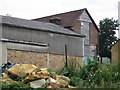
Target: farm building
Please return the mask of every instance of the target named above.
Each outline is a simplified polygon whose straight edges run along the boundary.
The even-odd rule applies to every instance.
[[[46,22],[53,23],[65,28],[69,29],[71,31],[78,32],[76,33],[84,34],[86,36],[85,38],[84,47],[85,45],[84,50],[84,60],[88,59],[87,58],[87,57],[91,57],[92,58],[98,55],[99,51],[98,53],[99,45],[98,46],[99,40],[98,42],[99,38],[99,30],[93,19],[86,8],[78,10],[77,10],[64,13],[62,13],[54,15],[44,17],[40,18],[33,19],[33,20]]]
[[[9,61],[9,62],[16,63],[27,63],[34,64],[37,66],[42,67],[46,67],[51,69],[55,71],[59,71],[62,70],[65,65],[66,62],[82,66],[83,65],[84,49],[84,40],[85,36],[84,35],[67,29],[51,23],[35,21],[28,20],[17,18],[5,16],[0,16],[0,58],[1,62],[0,63],[5,63]]]

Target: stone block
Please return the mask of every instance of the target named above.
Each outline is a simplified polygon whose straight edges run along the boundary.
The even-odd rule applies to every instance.
[[[42,88],[45,84],[46,83],[45,79],[41,79],[39,80],[38,80],[30,82],[30,86],[33,88]]]
[[[16,76],[24,78],[34,70],[37,68],[35,65],[29,64],[17,64],[15,65],[11,68],[10,69],[6,69],[5,72],[6,73],[11,76]]]

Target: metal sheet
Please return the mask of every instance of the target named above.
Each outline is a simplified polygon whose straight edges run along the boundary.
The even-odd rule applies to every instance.
[[[83,56],[83,38],[81,37],[71,36],[59,34],[45,32],[27,29],[21,28],[12,27],[8,27],[4,26],[3,28],[4,34],[4,36],[2,37],[15,40],[25,41],[29,41],[34,42],[44,43],[48,44],[49,48],[47,52],[55,54],[60,54],[64,55],[65,53],[65,45],[67,45],[68,53],[68,55],[79,56]]]

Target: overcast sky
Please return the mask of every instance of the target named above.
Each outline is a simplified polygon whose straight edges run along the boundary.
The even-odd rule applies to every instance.
[[[120,0],[0,0],[0,15],[4,15],[9,14],[13,17],[16,17],[26,19],[32,19],[47,16],[60,13],[76,10],[82,9],[83,8],[87,8],[89,12],[98,26],[99,23],[99,20],[103,20],[102,19],[107,17],[110,18],[114,17],[114,19],[117,19],[118,17],[118,1],[120,1]]]

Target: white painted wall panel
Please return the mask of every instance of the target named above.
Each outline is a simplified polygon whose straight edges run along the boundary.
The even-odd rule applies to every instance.
[[[92,23],[91,19],[90,18],[86,12],[84,11],[80,17],[80,19],[79,17],[80,21],[91,22]]]
[[[89,45],[89,23],[85,22],[81,22],[84,24],[81,26],[81,34],[84,34],[86,36],[85,39],[85,44],[88,45]]]

